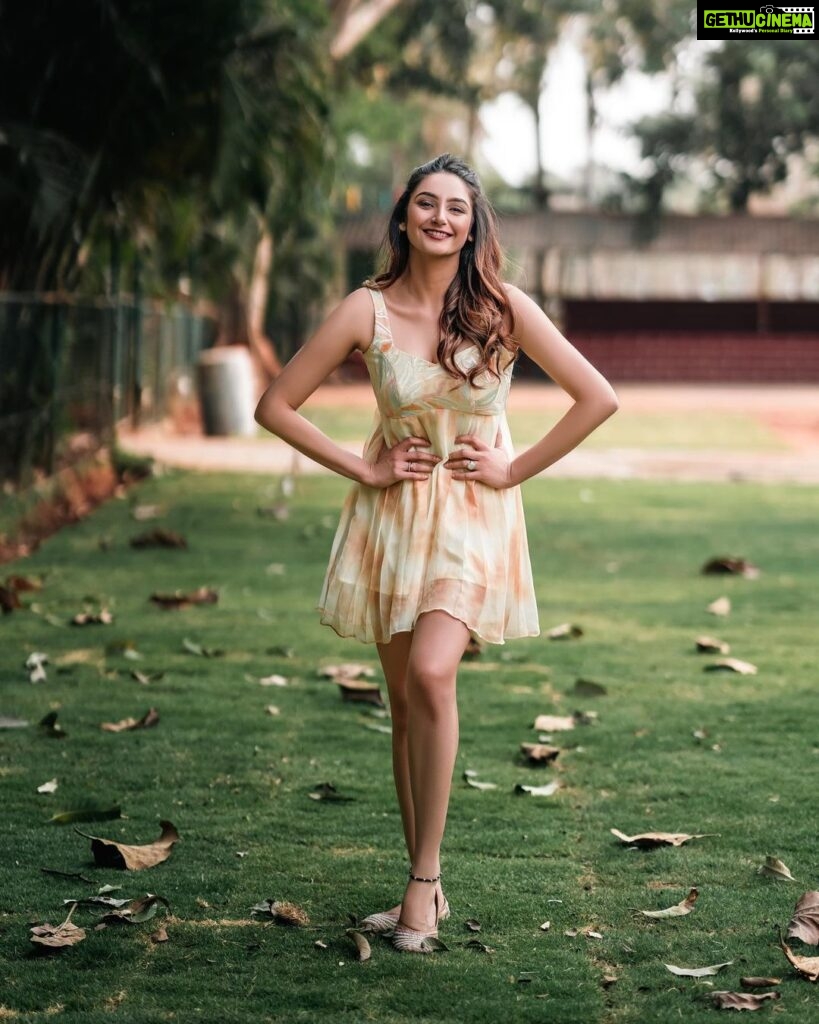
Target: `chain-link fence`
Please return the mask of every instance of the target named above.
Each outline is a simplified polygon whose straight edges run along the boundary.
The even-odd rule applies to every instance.
[[[125,417],[135,424],[163,417],[175,381],[190,372],[201,349],[213,343],[214,322],[182,308],[159,312],[148,303],[118,302],[53,302],[36,295],[0,295],[0,480],[25,485],[37,471],[48,475],[73,458],[71,454],[113,442],[115,425]]]

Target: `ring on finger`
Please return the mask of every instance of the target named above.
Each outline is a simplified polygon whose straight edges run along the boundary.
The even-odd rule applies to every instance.
[[[476,469],[477,463],[471,459],[466,462],[466,469],[469,471],[473,471]]]

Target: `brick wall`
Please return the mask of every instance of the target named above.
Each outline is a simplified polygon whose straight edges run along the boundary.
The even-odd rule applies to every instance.
[[[819,329],[815,334],[699,333],[622,332],[602,333],[571,332],[568,340],[611,381],[819,382]]]

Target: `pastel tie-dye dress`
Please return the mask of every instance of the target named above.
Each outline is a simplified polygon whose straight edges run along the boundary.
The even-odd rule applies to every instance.
[[[540,635],[520,486],[500,490],[477,481],[454,478],[443,463],[451,451],[466,447],[453,439],[460,434],[474,434],[493,446],[499,443],[511,458],[515,456],[505,410],[514,366],[511,362],[503,369],[500,382],[487,370],[477,379],[486,387],[476,388],[451,376],[442,366],[398,348],[393,341],[383,296],[379,290],[369,289],[375,309],[374,340],[363,355],[378,404],[362,458],[374,464],[385,442],[389,448],[408,436],[428,437],[432,451],[443,457],[426,480],[402,480],[382,489],[354,483],[344,502],[318,604],[322,622],[341,635],[368,643],[388,641],[394,633],[412,630],[420,613],[441,608],[467,625],[473,637],[501,645],[506,639]],[[457,351],[455,358],[464,369],[480,355],[477,348]]]

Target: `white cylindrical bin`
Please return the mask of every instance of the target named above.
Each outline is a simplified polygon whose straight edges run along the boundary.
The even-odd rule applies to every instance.
[[[238,435],[254,435],[258,428],[253,415],[255,409],[253,368],[249,352],[244,346],[228,345],[203,350],[198,357],[197,372],[199,397],[205,434],[211,436]]]

